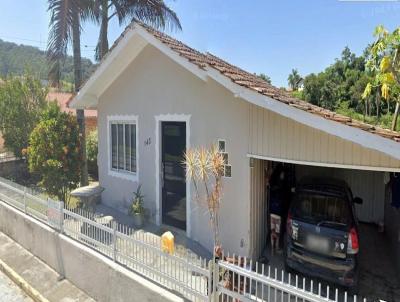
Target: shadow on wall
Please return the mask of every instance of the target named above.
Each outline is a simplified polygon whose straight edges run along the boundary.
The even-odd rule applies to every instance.
[[[391,189],[388,183],[385,190],[385,232],[391,247],[392,254],[388,256],[395,260],[395,263],[399,272],[400,272],[400,208],[396,208],[391,205],[392,198],[392,194]]]

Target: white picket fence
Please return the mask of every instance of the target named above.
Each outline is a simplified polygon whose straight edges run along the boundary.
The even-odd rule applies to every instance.
[[[59,202],[43,197],[40,193],[4,179],[0,178],[0,200],[9,204],[49,225],[62,233],[90,247],[120,264],[175,292],[192,301],[252,301],[281,302],[367,302],[365,298],[350,297],[346,292],[316,284],[312,281],[271,268],[239,256],[223,256],[220,260],[212,261],[199,257],[187,249],[176,251],[172,255],[165,252],[161,249],[160,237],[140,230],[136,230],[79,208],[73,209],[64,206],[63,202]]]
[[[102,217],[97,217],[94,214],[81,209],[76,209],[64,208],[63,232],[71,237],[88,245],[122,265],[145,276],[154,281],[185,296],[185,298],[192,300],[208,301],[208,280],[211,280],[207,260],[197,256],[187,250],[183,254],[177,251],[172,255],[161,250],[161,246],[160,237],[139,230],[135,230],[125,225],[120,224],[113,221],[107,221]]]

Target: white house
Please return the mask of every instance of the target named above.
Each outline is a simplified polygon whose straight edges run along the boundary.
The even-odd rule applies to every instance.
[[[224,248],[232,252],[257,257],[265,246],[268,199],[266,192],[265,174],[275,161],[290,164],[298,177],[308,174],[333,175],[346,179],[355,194],[365,199],[363,205],[357,205],[357,213],[361,221],[378,223],[384,221],[393,239],[393,248],[398,250],[399,214],[390,207],[385,179],[389,172],[400,172],[400,134],[362,123],[296,99],[256,77],[208,53],[203,54],[170,37],[143,25],[133,24],[126,29],[97,69],[69,105],[74,108],[92,108],[98,110],[99,145],[99,182],[105,189],[102,198],[103,203],[122,209],[127,207],[137,185],[142,184],[146,206],[154,223],[170,225],[182,230],[190,237],[211,250],[212,238],[206,210],[194,201],[191,185],[185,178],[181,155],[187,147],[207,146],[220,141],[228,157],[221,213],[221,237]]]

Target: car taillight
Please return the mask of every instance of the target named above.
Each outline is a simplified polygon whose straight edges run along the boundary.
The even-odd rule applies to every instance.
[[[353,227],[350,231],[348,238],[348,242],[347,253],[350,254],[357,254],[359,250],[359,246],[358,235],[356,229]]]
[[[287,224],[286,222],[287,227],[286,230],[289,236],[292,237],[292,215],[289,213],[287,217]]]

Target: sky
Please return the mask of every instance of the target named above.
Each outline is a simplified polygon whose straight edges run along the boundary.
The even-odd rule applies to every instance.
[[[264,73],[271,77],[273,84],[279,87],[287,85],[287,78],[293,67],[297,68],[301,75],[321,71],[339,57],[345,45],[357,54],[361,54],[368,43],[373,41],[372,32],[379,23],[392,30],[400,25],[400,0],[282,0],[165,0],[178,15],[184,29],[180,32],[167,32],[192,47],[204,52],[208,51],[250,72]],[[45,49],[48,35],[49,14],[47,10],[47,0],[27,0],[23,1],[7,0],[0,0],[0,39],[17,43],[32,45]],[[92,59],[98,35],[98,27],[93,24],[84,24],[82,38],[82,55]],[[110,25],[110,45],[124,29],[114,20]]]

